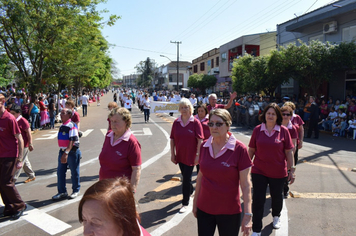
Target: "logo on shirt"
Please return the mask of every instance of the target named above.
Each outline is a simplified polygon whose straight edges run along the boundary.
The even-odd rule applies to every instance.
[[[221,162],[222,165],[226,167],[230,167],[230,164],[229,164],[225,162]]]
[[[120,156],[122,156],[122,154],[118,151],[115,152]]]
[[[276,138],[275,141],[277,143],[281,143],[282,141],[280,139]]]
[[[188,131],[191,133],[193,133],[193,131],[189,129]]]
[[[1,127],[0,126],[0,131],[5,131],[5,129]]]

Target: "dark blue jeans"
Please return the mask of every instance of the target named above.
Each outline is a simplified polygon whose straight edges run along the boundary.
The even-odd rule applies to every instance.
[[[144,117],[145,121],[149,121],[150,111],[150,109],[144,109]]]
[[[31,129],[32,131],[37,128],[39,128],[36,126],[36,122],[38,114],[38,113],[31,113]]]
[[[81,152],[79,148],[75,151],[70,151],[68,155],[67,162],[68,163],[62,164],[61,162],[61,158],[64,151],[60,150],[59,153],[58,159],[57,178],[57,185],[58,193],[65,193],[67,192],[66,187],[66,175],[68,164],[71,171],[71,176],[72,188],[73,192],[79,192],[80,188],[80,180],[79,171]]]

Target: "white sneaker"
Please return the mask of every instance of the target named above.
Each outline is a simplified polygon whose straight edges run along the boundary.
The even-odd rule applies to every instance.
[[[251,236],[261,236],[261,232],[253,232]]]
[[[72,199],[76,198],[79,194],[79,192],[74,192],[68,197],[71,199]]]
[[[273,228],[278,229],[281,227],[280,217],[276,216],[274,217],[273,218]]]
[[[182,206],[180,210],[179,209],[179,213],[185,213],[187,210],[187,206]]]

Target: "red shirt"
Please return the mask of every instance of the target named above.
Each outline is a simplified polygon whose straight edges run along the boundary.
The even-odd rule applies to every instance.
[[[40,110],[41,112],[46,110],[46,108],[43,102],[41,101],[39,102]]]
[[[204,138],[202,126],[199,120],[191,116],[190,120],[184,128],[181,123],[181,117],[177,118],[174,122],[172,127],[171,132],[170,138],[174,140],[176,152],[176,159],[177,163],[182,163],[189,166],[193,166],[195,165],[194,161],[196,156],[197,150],[198,139],[202,139]]]
[[[29,142],[27,134],[28,129],[30,128],[29,124],[27,120],[21,116],[20,115],[17,119],[17,122],[19,127],[21,131],[21,133],[24,143],[24,147],[28,147],[29,146]]]
[[[298,132],[297,127],[290,122],[289,123],[286,127],[287,127],[289,132],[292,139],[297,139],[298,137]]]
[[[210,111],[216,109],[221,108],[225,108],[225,105],[223,104],[216,104],[215,107],[213,107],[209,104],[207,107],[208,113],[210,113]]]
[[[200,170],[202,174],[201,185],[197,203],[197,207],[201,210],[209,214],[217,215],[220,214],[237,214],[242,212],[240,200],[239,181],[239,172],[252,166],[252,163],[249,157],[246,146],[232,135],[230,137],[227,143],[217,157],[213,158],[211,143],[213,139],[212,136],[202,144],[199,158]]]
[[[16,138],[15,137],[16,134],[20,134],[21,132],[17,122],[14,116],[5,110],[3,114],[0,118],[0,158],[7,157],[14,157],[14,158],[18,157],[18,142]]]
[[[139,166],[142,164],[141,155],[141,145],[133,134],[128,129],[121,138],[114,143],[113,144],[113,140],[114,132],[112,131],[106,135],[102,150],[99,156],[100,167],[99,176],[100,180],[104,179],[120,177],[126,176],[129,180],[131,179],[132,169],[133,166]]]
[[[254,165],[251,172],[252,173],[263,175],[272,178],[283,178],[287,176],[287,163],[286,159],[285,150],[293,149],[293,145],[291,137],[287,128],[283,126],[275,125],[274,132],[270,137],[263,131],[264,123],[263,124],[256,126],[253,131],[249,144],[249,147],[255,149]]]
[[[73,110],[73,113],[71,119],[74,123],[80,122],[80,117],[78,113],[79,112],[77,112]]]

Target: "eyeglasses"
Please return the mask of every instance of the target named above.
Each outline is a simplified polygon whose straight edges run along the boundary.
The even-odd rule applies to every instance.
[[[210,127],[214,127],[214,124],[216,127],[220,127],[224,125],[224,123],[216,122],[217,123],[210,122],[206,124]]]
[[[291,114],[289,113],[282,113],[283,116],[291,116]]]

